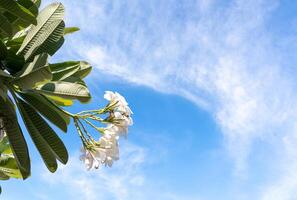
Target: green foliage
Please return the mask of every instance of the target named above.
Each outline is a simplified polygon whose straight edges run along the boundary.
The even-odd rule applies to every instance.
[[[0,156],[1,154],[0,161],[0,180],[7,180],[11,177],[16,178],[22,178],[22,175],[13,156],[12,152],[7,136],[4,136],[0,142]]]
[[[28,132],[49,171],[54,172],[57,170],[57,160],[66,165],[68,158],[67,150],[62,141],[51,126],[54,125],[63,131],[67,133],[67,127],[70,122],[71,114],[64,110],[61,106],[72,106],[74,99],[84,103],[89,101],[91,97],[87,86],[83,80],[90,72],[92,68],[86,61],[69,61],[57,63],[50,63],[50,56],[54,55],[64,42],[64,35],[78,31],[80,28],[73,27],[65,28],[64,17],[64,6],[60,3],[54,3],[46,7],[39,13],[40,0],[0,0],[0,120],[3,124],[2,131],[5,134],[0,135],[0,180],[6,180],[10,178],[20,178],[25,179],[30,176],[31,171],[29,151],[27,145],[23,132]],[[27,131],[21,129],[18,121],[16,108],[18,109]]]
[[[51,82],[52,78],[52,74],[50,70],[50,68],[47,63],[47,58],[48,58],[47,54],[42,54],[35,56],[34,60],[30,63],[25,64],[23,71],[21,71],[15,75],[15,79],[11,83],[17,86],[23,90],[30,89],[34,88],[43,83]]]
[[[60,108],[52,102],[48,100],[48,98],[35,92],[32,92],[28,91],[25,93],[19,93],[19,94],[26,102],[30,102],[33,107],[47,119],[63,131],[67,133],[67,126],[70,122],[70,117],[63,112],[62,112]]]
[[[57,135],[45,121],[34,109],[34,108],[19,98],[17,104],[26,126],[33,141],[40,153],[45,163],[49,170],[49,171],[53,172],[57,170],[57,165],[56,158],[58,158],[62,163],[66,164],[68,159],[68,154],[66,149],[64,145]]]
[[[68,27],[64,29],[64,35],[71,34],[80,30],[78,27]]]
[[[30,161],[28,149],[26,142],[21,129],[18,122],[16,114],[14,105],[13,103],[8,96],[4,99],[0,97],[0,109],[1,117],[3,121],[3,125],[5,129],[5,133],[7,134],[8,140],[11,146],[13,154],[15,158],[17,165],[21,172],[23,178],[26,179],[30,174]]]
[[[52,55],[60,48],[63,43],[63,36],[65,24],[63,20],[64,14],[64,6],[60,3],[55,3],[50,5],[41,11],[37,18],[37,24],[32,26],[28,32],[20,48],[17,53],[17,55],[25,56],[24,57],[26,61],[32,59],[36,55],[43,53],[47,53]]]
[[[90,99],[90,94],[86,86],[81,84],[63,81],[54,81],[38,86],[35,90],[43,94],[52,96],[52,97],[56,96],[62,98],[72,100],[72,99],[76,99],[82,102],[88,102]]]
[[[3,37],[12,37],[14,33],[15,33],[23,28],[32,24],[36,24],[37,23],[36,18],[37,13],[38,15],[38,9],[36,5],[32,2],[28,0],[15,1],[13,0],[0,0],[0,21],[1,26],[0,30]]]

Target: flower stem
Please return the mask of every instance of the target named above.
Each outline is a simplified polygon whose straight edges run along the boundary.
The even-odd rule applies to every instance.
[[[74,122],[78,133],[82,141],[84,147],[87,149],[88,145],[88,143],[89,143],[83,135],[78,123],[77,124],[77,120],[78,119],[74,118]]]
[[[88,137],[91,141],[95,141],[94,140],[90,134],[88,133],[83,124],[80,120],[81,119],[76,120],[78,121],[82,128],[84,132]]]
[[[67,115],[73,118],[77,117],[76,116],[76,115],[69,112],[61,108],[59,109]]]
[[[95,110],[90,110],[82,111],[76,114],[77,115],[82,115],[86,113],[88,114],[93,113],[98,114],[102,114],[103,113],[105,109],[98,109],[100,110],[97,109]]]
[[[101,129],[103,128],[99,128],[92,123],[88,120],[86,119],[82,119],[92,127],[98,131],[102,134],[103,132]]]

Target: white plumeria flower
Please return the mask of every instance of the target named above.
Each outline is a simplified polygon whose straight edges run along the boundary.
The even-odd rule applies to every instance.
[[[80,157],[80,161],[81,159],[84,163],[87,169],[88,170],[93,169],[91,168],[98,169],[103,160],[107,159],[106,158],[106,154],[104,149],[98,148],[93,149],[92,151],[84,148],[81,149],[81,150],[83,154]]]
[[[120,126],[124,126],[125,127],[133,125],[133,121],[131,117],[129,116],[127,116],[119,112],[114,112],[112,115],[112,116],[114,123]]]
[[[118,160],[119,158],[119,154],[118,141],[118,136],[114,135],[104,135],[104,136],[100,138],[100,147],[105,149],[106,157],[106,159],[101,163],[107,165],[111,167],[113,163],[114,160]]]
[[[109,101],[109,104],[116,104],[113,107],[113,111],[122,113],[123,114],[129,116],[133,113],[129,107],[127,102],[123,96],[116,92],[115,93],[110,91],[106,91],[104,95],[104,98]]]
[[[117,140],[119,137],[122,133],[122,131],[121,133],[117,126],[113,125],[114,124],[110,124],[105,128],[104,129],[104,134],[106,137],[114,135],[116,138]]]
[[[127,137],[128,129],[133,123],[131,116],[133,113],[129,107],[127,102],[123,96],[116,92],[106,91],[104,96],[109,102],[104,111],[108,111],[109,115],[103,122],[109,124],[104,128],[97,128],[103,134],[98,142],[93,142],[94,140],[89,143],[87,149],[83,148],[83,153],[80,158],[85,164],[88,170],[95,168],[96,169],[103,165],[111,167],[114,161],[119,160],[119,147],[118,142],[119,136],[123,136]]]
[[[123,96],[116,92],[106,91],[104,97],[106,99],[110,101],[108,105],[111,105],[110,115],[108,119],[109,121],[112,125],[111,125],[106,128],[106,132],[113,132],[118,134],[119,135],[124,134],[125,137],[127,137],[128,130],[128,126],[131,126],[133,123],[131,116],[133,113],[129,107],[127,102]]]
[[[120,136],[125,136],[123,137],[127,138],[128,131],[128,127],[126,126],[120,126],[112,124],[110,124],[104,129],[104,133],[110,135],[115,134],[113,135]]]
[[[98,169],[101,164],[103,164],[107,165],[111,167],[113,163],[114,160],[118,160],[119,158],[118,137],[118,136],[114,134],[112,135],[108,135],[106,134],[100,138],[98,144],[100,146],[94,145],[90,150],[83,148],[82,151],[83,154],[81,155],[80,160],[82,160],[88,170],[93,169]]]

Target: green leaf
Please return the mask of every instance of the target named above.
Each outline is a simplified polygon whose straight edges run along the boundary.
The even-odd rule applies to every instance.
[[[5,174],[4,173],[0,171],[0,180],[8,180],[10,177]],[[1,187],[0,186],[0,191],[1,191]],[[0,193],[1,195],[1,192]]]
[[[46,64],[46,57],[43,56],[45,55],[40,55],[35,58],[33,62],[29,65],[21,75],[13,80],[12,83],[18,86],[24,90],[34,88],[41,84],[43,84],[51,80],[52,78],[52,74],[48,65],[43,66],[41,65]]]
[[[34,70],[41,68],[45,66],[48,66],[48,63],[49,55],[45,53],[43,53],[36,56],[35,56],[33,61],[24,65],[23,70],[16,74],[18,77],[26,75],[30,73]]]
[[[79,84],[84,86],[87,87],[86,83],[81,79],[79,77],[73,76],[71,76],[67,78],[62,81],[67,82]]]
[[[0,41],[0,61],[5,59],[7,56],[7,49],[5,45],[2,41],[1,39]]]
[[[6,17],[8,17],[13,25],[13,33],[15,33],[32,24],[27,21],[25,21],[21,18],[15,17],[13,15],[6,13],[5,12]],[[18,0],[17,3],[21,6],[26,9],[31,13],[33,14],[35,18],[38,14],[38,7],[30,0]]]
[[[81,79],[85,78],[91,71],[92,70],[92,66],[88,63],[84,61],[80,61],[80,69],[74,74],[72,75]]]
[[[16,2],[17,1],[9,0],[0,0],[0,9],[6,11],[22,20],[22,21],[26,22],[30,24],[36,24],[36,19],[34,15],[27,9],[21,5]]]
[[[22,178],[22,176],[19,169],[18,169],[16,161],[13,157],[7,156],[1,156],[0,159],[0,172],[9,177],[18,178]],[[6,178],[8,177],[3,177]]]
[[[0,77],[3,78],[13,78],[11,75],[0,69]]]
[[[9,99],[5,101],[0,97],[0,114],[4,122],[5,130],[6,133],[14,156],[17,164],[17,166],[21,173],[23,179],[26,179],[30,174],[30,161],[28,149],[26,142],[18,122],[15,110],[14,105]]]
[[[53,130],[40,115],[36,112],[34,108],[22,100],[20,98],[18,101],[18,105],[25,123],[29,133],[33,141],[40,153],[48,168],[52,172],[56,171],[57,165],[55,157],[64,164],[66,164],[68,160],[68,154],[65,146],[61,140]]]
[[[87,62],[83,61],[68,61],[66,62],[51,64],[50,65],[51,70],[53,74],[53,81],[64,80],[69,77],[72,76],[73,76],[77,77],[81,79],[84,78],[91,72],[92,68]]]
[[[69,61],[71,62],[67,62],[52,64],[50,64],[50,67],[53,74],[53,79],[51,80],[55,81],[62,80],[74,74],[80,69],[79,62]]]
[[[33,3],[39,8],[41,4],[41,0],[32,0]]]
[[[61,45],[60,39],[63,35],[65,25],[63,21],[64,13],[64,6],[60,3],[53,3],[41,11],[37,18],[37,25],[32,27],[24,40],[22,45],[17,53],[19,55],[23,55],[26,61],[27,60],[39,53],[46,52],[52,55],[53,49],[57,49],[57,45]]]
[[[80,30],[78,27],[66,27],[64,30],[64,36],[68,34],[71,34]]]
[[[38,8],[37,6],[33,1],[29,0],[18,0],[18,4],[19,4],[27,9],[35,16],[39,15],[38,14]]]
[[[7,41],[6,44],[7,47],[12,48],[16,50],[19,49],[19,48],[21,45],[25,37],[25,35],[19,37],[13,38],[12,39]]]
[[[46,94],[46,96],[49,100],[50,98],[50,101],[58,105],[59,106],[69,106],[73,105],[73,100],[69,99],[66,99],[58,96],[54,96],[52,95]]]
[[[19,99],[17,104],[20,111],[22,117],[29,133],[32,139],[42,158],[47,167],[51,172],[55,172],[57,168],[57,163],[55,157],[51,151],[51,150],[47,142],[41,134],[40,131],[42,131],[44,135],[45,130],[41,130],[43,124],[42,125],[42,120],[43,120],[35,111],[30,105],[26,104],[23,100]]]
[[[23,42],[31,27],[32,26],[28,26],[28,27],[17,32],[13,35],[12,39],[11,39],[6,42],[6,46],[14,49],[16,53],[21,46]]]
[[[46,95],[55,96],[66,99],[76,99],[82,102],[88,102],[91,98],[88,88],[85,86],[80,84],[67,82],[63,81],[56,81],[54,82],[50,82],[43,85],[41,85],[35,88],[36,90],[37,91]]]
[[[64,113],[63,112],[59,107],[55,105],[51,102],[45,97],[44,96],[37,93],[31,92],[28,92],[24,93],[19,93],[19,94],[23,99],[37,110],[45,117],[54,124],[58,127],[65,132],[67,132],[67,126],[70,122],[70,117]]]
[[[25,63],[23,56],[19,56],[15,54],[15,49],[13,48],[9,48],[8,51],[7,58],[3,61],[3,65],[4,63],[6,69],[13,75],[22,69]]]
[[[40,68],[39,68],[23,76],[21,76],[15,79],[12,83],[18,86],[24,90],[29,89],[31,89],[37,87],[37,86],[49,81],[52,79],[52,75],[50,71],[49,66],[45,66]]]
[[[39,48],[34,55],[42,52],[46,52],[50,55],[52,56],[53,55],[59,50],[64,43],[64,38],[62,37],[58,40],[59,39],[53,40],[48,40],[41,45],[40,44]],[[64,26],[64,22],[62,22],[61,25]],[[63,28],[61,27],[60,27],[61,29]]]
[[[8,140],[7,136],[4,136],[2,140],[0,142],[0,154],[10,154],[12,153]]]
[[[8,97],[7,91],[7,87],[2,83],[1,79],[3,79],[3,77],[1,77],[1,72],[2,71],[3,72],[1,69],[0,72],[0,78],[1,78],[0,81],[0,98],[2,98],[5,102]],[[5,77],[4,78],[5,80]]]
[[[0,15],[0,33],[4,34],[5,36],[10,37],[12,36],[12,26],[11,24],[6,17],[1,14]]]

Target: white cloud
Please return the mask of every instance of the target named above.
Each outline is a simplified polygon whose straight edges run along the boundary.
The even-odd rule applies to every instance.
[[[60,169],[55,174],[47,173],[42,175],[44,181],[51,185],[56,186],[63,187],[67,197],[72,198],[90,200],[101,198],[102,199],[117,199],[121,200],[128,199],[134,195],[139,195],[138,188],[142,187],[146,180],[141,170],[141,166],[144,162],[145,154],[144,149],[133,145],[125,144],[125,148],[122,148],[123,150],[120,161],[116,162],[112,169],[103,168],[100,170],[87,171],[84,167],[83,163],[79,161],[79,156],[77,153],[71,157],[67,166],[60,166]]]
[[[297,167],[297,154],[296,147],[297,143],[296,136],[297,138],[296,134],[295,136],[287,136],[283,138],[283,142],[285,145],[285,154],[282,155],[286,157],[281,160],[279,160],[283,163],[281,165],[282,167],[280,171],[281,177],[269,186],[265,188],[261,198],[263,200],[293,200],[297,198],[297,177],[296,173]]]
[[[259,135],[264,134],[262,130],[270,121],[269,117],[267,101],[281,96],[281,90],[271,98],[263,95],[271,90],[279,79],[283,79],[278,73],[279,66],[275,63],[276,59],[266,59],[275,55],[269,49],[271,45],[266,37],[263,21],[272,8],[271,1],[248,1],[240,0],[221,5],[212,1],[191,1],[180,5],[174,1],[158,4],[154,1],[141,4],[137,1],[113,1],[90,2],[94,7],[82,3],[65,1],[67,7],[71,12],[70,24],[77,24],[83,30],[78,38],[70,39],[71,45],[80,47],[71,50],[69,54],[77,54],[89,60],[102,72],[118,76],[131,82],[148,86],[160,91],[185,96],[199,105],[211,111],[232,143],[242,143],[238,146],[243,146],[236,158],[239,166],[247,155],[247,149],[252,138]],[[91,13],[92,18],[86,15],[81,13]],[[200,6],[204,8],[203,12],[199,12]],[[262,116],[260,122],[255,116]]]
[[[48,172],[44,174],[44,167],[41,171],[41,180],[39,183],[45,183],[49,188],[53,187],[54,191],[58,191],[56,195],[48,192],[46,196],[41,193],[36,193],[36,198],[45,200],[52,199],[57,197],[70,199],[71,198],[79,200],[93,200],[98,199],[111,200],[115,199],[120,200],[129,200],[133,199],[144,200],[154,199],[171,200],[181,199],[181,197],[176,193],[171,191],[167,191],[163,185],[162,180],[155,180],[147,175],[144,168],[144,162],[147,167],[150,162],[151,157],[144,148],[126,142],[121,149],[121,159],[115,163],[112,168],[102,168],[99,170],[87,171],[84,167],[83,163],[79,161],[78,154],[73,155],[70,159],[69,163],[65,166],[59,166],[59,170],[53,174]],[[197,197],[191,198],[183,195],[182,199],[191,199],[197,200]]]
[[[272,184],[263,185],[263,199],[294,199],[296,195],[297,185],[292,176],[297,167],[294,148],[289,150],[291,143],[296,144],[296,126],[297,112],[296,79],[289,72],[291,66],[284,66],[286,55],[276,48],[273,40],[278,37],[272,35],[267,28],[271,16],[280,2],[276,0],[236,0],[223,2],[219,1],[186,1],[182,2],[173,0],[163,1],[114,1],[104,0],[98,1],[92,0],[87,3],[64,0],[69,12],[69,23],[79,25],[82,29],[80,35],[69,38],[69,45],[77,48],[65,49],[64,53],[70,56],[78,56],[89,59],[99,71],[117,76],[127,81],[151,87],[159,91],[184,96],[198,105],[208,110],[220,126],[226,139],[227,147],[236,164],[236,173],[240,176],[246,177],[246,170],[252,151],[256,156],[257,148],[253,149],[253,143],[260,140],[275,148],[274,152],[266,152],[266,158],[273,156],[284,161],[282,165],[275,163],[270,164],[279,166],[281,173],[277,174]]]

